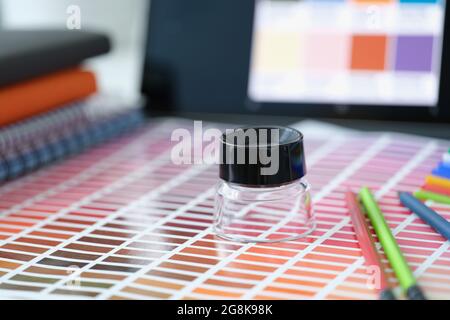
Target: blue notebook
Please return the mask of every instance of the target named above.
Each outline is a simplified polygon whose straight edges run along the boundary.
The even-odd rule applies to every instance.
[[[55,161],[59,160],[71,155],[79,153],[88,148],[124,133],[137,127],[144,122],[145,117],[140,104],[130,105],[117,98],[104,96],[96,96],[84,101],[75,103],[54,111],[19,122],[13,125],[0,128],[0,182],[12,179]]]

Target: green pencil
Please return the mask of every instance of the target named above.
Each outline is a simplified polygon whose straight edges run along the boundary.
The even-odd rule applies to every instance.
[[[426,299],[421,290],[417,284],[412,272],[407,263],[393,235],[384,218],[382,213],[377,204],[371,192],[367,187],[363,187],[360,191],[359,195],[363,205],[376,233],[379,240],[401,286],[408,298],[415,300],[422,300]]]
[[[446,204],[450,204],[450,197],[436,193],[420,190],[413,193],[415,197],[420,199],[421,200],[432,200],[436,202]]]

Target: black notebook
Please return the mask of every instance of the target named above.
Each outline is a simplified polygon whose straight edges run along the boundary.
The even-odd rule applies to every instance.
[[[0,31],[0,86],[4,86],[74,66],[78,65],[85,59],[106,53],[110,50],[111,46],[110,42],[107,36],[97,33],[84,31],[60,30],[8,30],[6,31]]]

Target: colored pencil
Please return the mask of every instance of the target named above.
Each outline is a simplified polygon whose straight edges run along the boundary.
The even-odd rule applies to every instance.
[[[352,221],[354,230],[367,265],[370,266],[376,266],[379,271],[379,296],[381,300],[395,300],[395,297],[392,291],[392,289],[388,281],[388,278],[385,272],[385,267],[376,248],[375,243],[365,217],[360,208],[357,198],[353,192],[347,191],[345,196],[347,204]]]
[[[425,297],[417,283],[393,235],[384,218],[382,213],[371,192],[367,187],[363,187],[360,191],[359,195],[380,242],[389,261],[402,288],[409,299],[418,300],[424,300]]]
[[[410,194],[411,193],[404,192],[399,192],[399,197],[402,203],[423,220],[439,233],[446,238],[450,240],[450,223],[444,218],[438,214],[433,210],[424,204]]]
[[[421,189],[425,191],[427,191],[443,195],[450,196],[450,189],[443,188],[438,186],[425,184]]]
[[[445,188],[450,189],[450,180],[448,179],[443,178],[431,175],[428,175],[425,180],[426,184],[429,184],[439,186]]]
[[[414,196],[422,200],[432,200],[436,202],[446,204],[450,204],[450,197],[441,194],[425,191],[421,190],[414,192]]]
[[[434,169],[433,168],[432,174],[435,176],[442,177],[440,178],[450,179],[450,167],[444,166],[440,166]]]

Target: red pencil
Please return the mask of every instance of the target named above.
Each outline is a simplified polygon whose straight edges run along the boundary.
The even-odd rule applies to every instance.
[[[434,185],[428,184],[424,184],[426,185],[422,186],[422,189],[425,190],[440,194],[450,196],[450,189],[449,189],[442,187]]]
[[[345,196],[355,232],[361,249],[366,262],[367,266],[376,266],[376,275],[380,277],[378,279],[380,299],[387,300],[393,300],[395,299],[385,271],[384,265],[378,252],[366,219],[360,208],[356,195],[352,191],[347,191]]]

